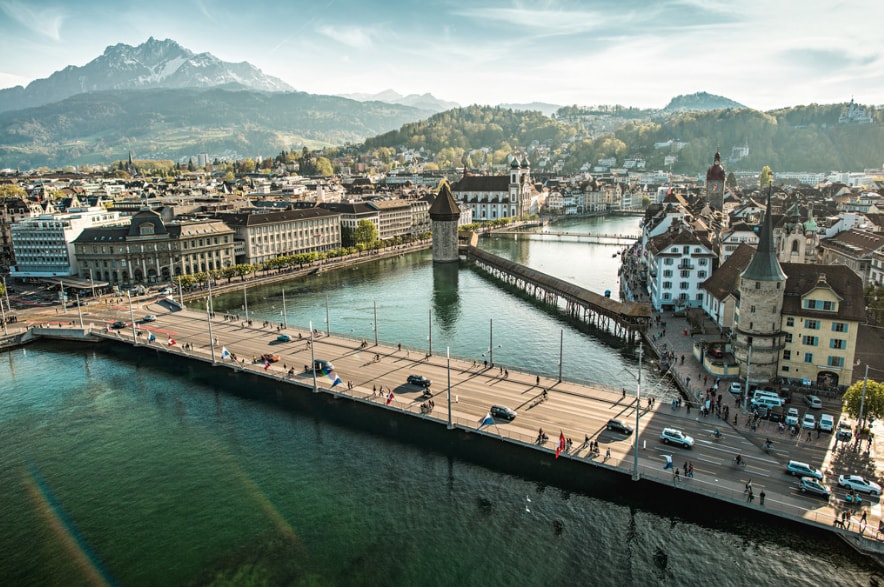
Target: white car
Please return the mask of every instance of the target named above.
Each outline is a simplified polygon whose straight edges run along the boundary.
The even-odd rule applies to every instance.
[[[873,496],[880,496],[882,491],[880,485],[873,481],[868,480],[859,475],[839,475],[838,482],[839,487],[851,489],[860,492],[867,493]]]
[[[816,427],[816,420],[813,414],[806,413],[803,418],[801,424],[802,429],[809,430],[814,430]]]
[[[797,408],[791,407],[786,411],[785,422],[786,427],[797,426],[799,421],[799,413]]]
[[[729,391],[731,394],[738,395],[742,393],[742,383],[738,381],[733,381],[729,387]]]
[[[834,417],[829,414],[821,414],[819,422],[819,429],[823,432],[832,432],[834,428]]]
[[[692,447],[694,443],[694,439],[690,436],[687,435],[680,430],[673,428],[664,428],[661,433],[661,439],[664,444],[678,444],[686,448]]]
[[[822,480],[823,478],[823,473],[818,469],[813,468],[809,464],[793,460],[790,460],[787,465],[786,472],[794,476],[805,477],[811,477],[815,479]]]

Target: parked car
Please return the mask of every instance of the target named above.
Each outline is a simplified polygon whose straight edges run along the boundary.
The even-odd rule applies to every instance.
[[[127,323],[123,321],[116,321],[111,324],[111,328],[116,329],[122,329],[127,327]]]
[[[823,480],[823,475],[820,470],[812,468],[809,464],[793,460],[790,460],[787,465],[786,470],[790,475],[803,477],[805,476],[814,478],[819,480]]]
[[[770,409],[767,416],[771,422],[783,422],[785,418],[785,412],[783,406],[778,406]]]
[[[493,405],[490,409],[490,414],[495,418],[501,418],[511,421],[518,415],[515,411],[505,406]]]
[[[416,374],[412,374],[407,377],[407,383],[413,385],[419,386],[425,388],[429,388],[431,384],[431,380],[421,375]]]
[[[271,363],[278,362],[280,359],[279,355],[274,354],[270,353],[265,353],[260,356],[263,360]]]
[[[817,479],[810,477],[802,477],[799,482],[798,487],[799,491],[803,493],[808,493],[824,497],[827,499],[831,497],[831,492]]]
[[[805,395],[804,399],[806,404],[812,409],[822,409],[822,402],[818,396],[812,395]]]
[[[607,430],[619,432],[626,435],[629,435],[633,433],[633,429],[621,420],[617,419],[610,419],[607,424]]]
[[[821,414],[819,421],[819,430],[823,432],[832,432],[834,427],[834,417],[829,414]]]
[[[738,395],[742,393],[742,383],[738,381],[732,381],[729,387],[729,391],[731,394]]]
[[[152,322],[157,320],[156,316],[151,314],[147,314],[149,315],[145,315],[142,319],[142,322]]]
[[[805,413],[801,423],[801,428],[805,430],[816,430],[816,420],[813,414]]]
[[[836,434],[836,439],[840,441],[849,442],[852,438],[852,432],[851,427],[849,423],[845,421],[839,422],[838,430]]]
[[[283,333],[278,335],[276,340],[280,342],[289,342],[293,340],[291,336],[289,334]]]
[[[839,487],[850,489],[860,492],[866,493],[873,496],[881,496],[881,486],[877,483],[867,479],[859,475],[839,475],[838,482]]]
[[[712,346],[708,351],[709,355],[714,358],[724,358],[724,349],[720,346]]]
[[[673,428],[664,428],[661,433],[661,439],[664,444],[678,444],[685,448],[691,448],[694,443],[694,439],[680,430]]]
[[[789,407],[786,413],[785,420],[785,426],[797,426],[799,421],[799,413],[797,408]]]

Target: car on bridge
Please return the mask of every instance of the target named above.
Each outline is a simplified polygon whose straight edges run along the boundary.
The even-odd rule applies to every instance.
[[[157,320],[156,316],[151,314],[147,314],[149,315],[145,315],[142,319],[142,322],[146,323],[149,322],[153,322]]]
[[[407,383],[413,385],[419,386],[425,388],[429,388],[431,384],[431,380],[421,375],[415,374],[410,374],[407,378]]]
[[[513,410],[508,407],[499,405],[493,405],[490,409],[490,414],[495,418],[501,418],[510,421],[512,421],[517,415],[516,411]]]
[[[280,342],[290,342],[293,340],[291,336],[289,334],[283,333],[277,336],[276,340]]]
[[[261,355],[262,359],[267,362],[272,363],[278,362],[280,359],[279,355],[274,354],[270,353],[265,353]]]
[[[839,475],[838,482],[839,487],[850,489],[860,492],[866,493],[873,496],[880,496],[882,491],[880,485],[859,475]]]
[[[608,421],[606,426],[607,430],[612,431],[618,432],[627,435],[631,435],[634,430],[623,421],[618,419],[612,419]]]
[[[790,460],[787,465],[786,471],[793,476],[810,477],[820,480],[823,480],[823,475],[820,470],[812,468],[809,464],[794,460]]]
[[[818,480],[812,477],[802,477],[798,484],[798,488],[801,493],[808,493],[829,499],[831,495],[830,490]]]
[[[122,329],[127,327],[128,325],[126,322],[122,321],[116,321],[111,324],[111,328],[114,329]]]
[[[694,438],[675,428],[664,428],[661,433],[661,441],[665,444],[678,444],[685,448],[691,448],[694,443]]]

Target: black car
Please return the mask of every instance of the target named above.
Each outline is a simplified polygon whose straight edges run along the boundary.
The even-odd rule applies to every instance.
[[[122,329],[127,327],[127,323],[123,321],[116,321],[111,324],[111,328],[116,329]]]
[[[407,383],[409,384],[427,388],[431,386],[431,380],[421,375],[412,374],[407,377]]]
[[[490,414],[495,418],[501,418],[506,420],[511,421],[516,417],[517,413],[513,410],[509,408],[504,406],[495,405],[490,408]]]
[[[633,429],[621,420],[615,419],[610,419],[607,424],[607,430],[619,432],[623,434],[628,435],[632,434]]]

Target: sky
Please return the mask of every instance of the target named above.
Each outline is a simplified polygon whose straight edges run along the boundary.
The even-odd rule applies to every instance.
[[[290,0],[286,1],[158,0],[133,2],[101,0],[0,0],[0,88],[24,85],[71,65],[83,66],[117,43],[138,46],[150,37],[173,40],[195,53],[207,52],[227,62],[246,61],[300,91],[316,94],[376,93],[391,89],[403,95],[427,93],[462,105],[542,102],[560,105],[619,105],[661,109],[675,96],[705,91],[762,111],[805,104],[842,103],[854,99],[862,105],[884,105],[884,3],[880,0],[734,0],[726,3],[703,0],[517,0],[425,0]]]

